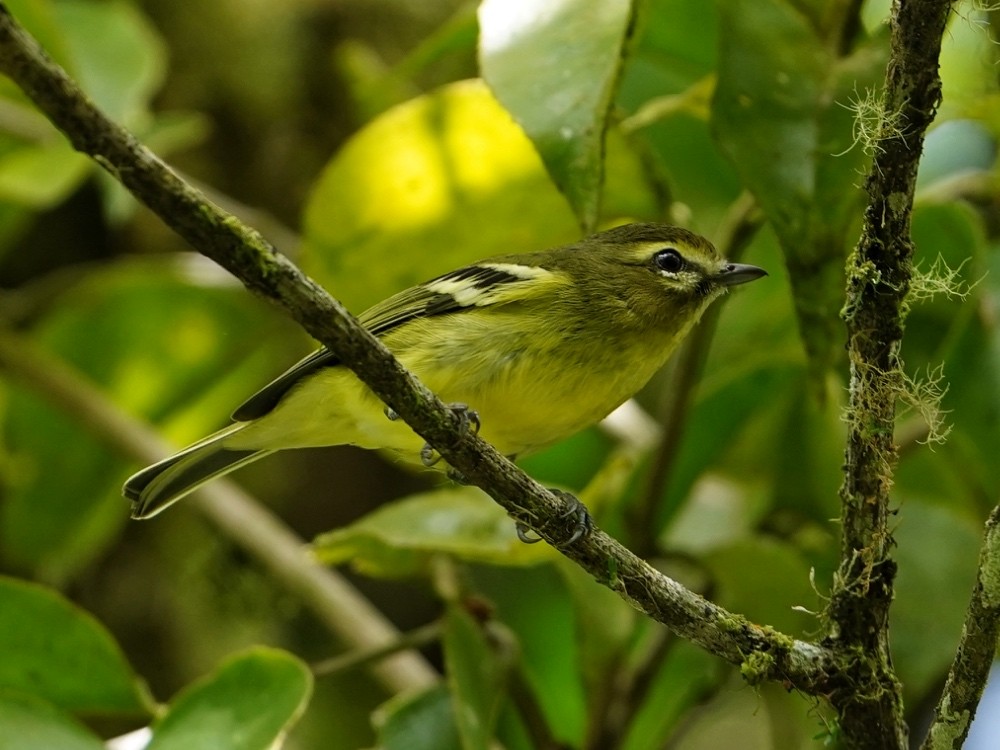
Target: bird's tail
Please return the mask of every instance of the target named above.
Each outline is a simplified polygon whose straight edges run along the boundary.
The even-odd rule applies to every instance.
[[[236,423],[192,445],[180,452],[142,470],[131,476],[124,484],[123,495],[132,502],[132,519],[145,519],[154,516],[210,480],[223,475],[273,452],[269,450],[230,449],[223,446],[226,439],[244,427],[246,423]]]

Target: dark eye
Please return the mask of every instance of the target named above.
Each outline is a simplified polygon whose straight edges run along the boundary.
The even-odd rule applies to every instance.
[[[667,248],[657,252],[653,257],[654,264],[662,271],[670,273],[676,273],[680,271],[685,267],[685,263],[684,259],[676,249],[671,248]]]

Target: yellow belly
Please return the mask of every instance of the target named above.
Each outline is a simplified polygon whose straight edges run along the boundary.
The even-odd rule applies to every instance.
[[[405,344],[387,335],[386,343],[399,360],[446,403],[464,403],[480,414],[481,436],[507,455],[521,454],[554,443],[598,421],[640,389],[664,363],[677,336],[648,332],[587,348],[550,335],[548,347],[518,333],[513,323],[506,328],[494,313],[488,320],[463,313],[463,326],[455,327],[444,341],[419,321],[407,327]],[[384,414],[385,407],[346,367],[331,367],[313,374],[291,390],[274,410],[227,439],[227,448],[278,449],[342,444],[391,449],[416,460],[423,442],[401,421],[390,421]]]

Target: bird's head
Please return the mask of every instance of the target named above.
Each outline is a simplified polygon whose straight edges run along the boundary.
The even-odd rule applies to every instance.
[[[578,286],[589,291],[587,303],[596,311],[627,315],[637,326],[685,328],[699,317],[708,304],[730,288],[768,275],[758,266],[731,262],[722,257],[708,240],[688,230],[663,224],[638,223],[620,226],[591,236],[566,249],[559,259],[562,269],[576,277]]]

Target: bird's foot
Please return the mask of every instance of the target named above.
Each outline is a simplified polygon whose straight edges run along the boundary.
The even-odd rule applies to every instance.
[[[551,492],[565,502],[563,510],[559,515],[560,520],[573,519],[572,534],[566,541],[560,543],[559,546],[568,546],[590,534],[593,528],[593,522],[587,507],[577,498],[567,491],[549,488]],[[528,536],[532,529],[525,523],[518,521],[516,525],[517,536],[523,542],[529,544],[537,543],[543,539],[539,536]]]
[[[457,415],[460,421],[460,430],[464,433],[471,430],[472,434],[478,434],[481,426],[480,418],[477,412],[464,403],[452,403],[447,405],[447,408]],[[425,443],[420,452],[421,463],[426,467],[432,467],[441,460],[441,456],[429,443]],[[448,476],[452,476],[451,471]],[[456,472],[457,476],[461,475]]]

